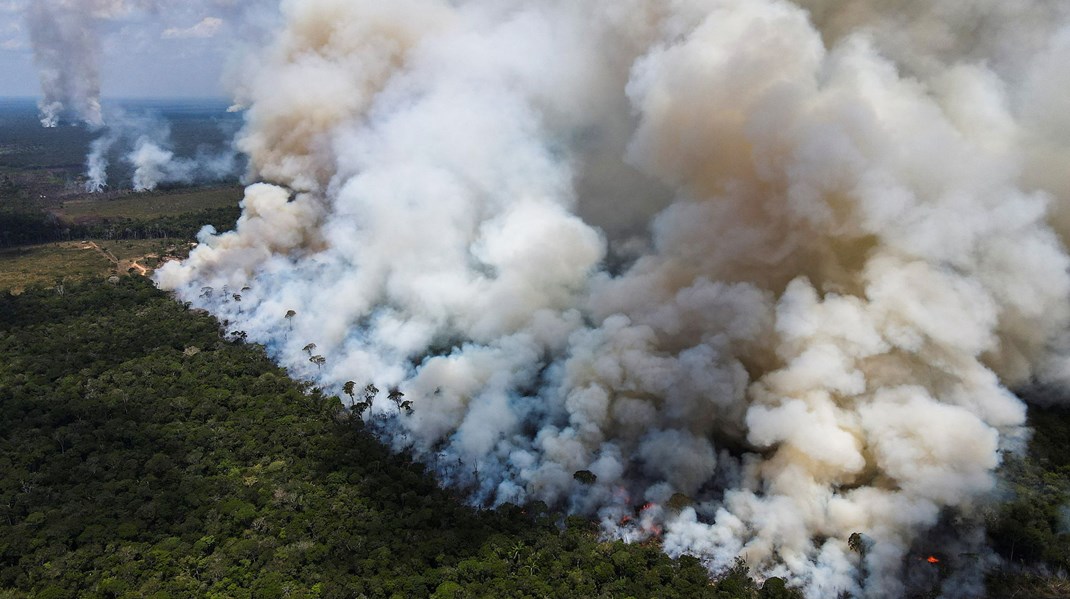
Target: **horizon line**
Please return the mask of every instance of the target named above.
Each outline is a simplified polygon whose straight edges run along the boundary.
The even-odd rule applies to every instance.
[[[102,102],[130,101],[213,101],[233,103],[233,99],[222,96],[112,96],[100,98]],[[40,96],[24,95],[0,95],[0,101],[9,100],[32,101],[36,102],[42,98]]]

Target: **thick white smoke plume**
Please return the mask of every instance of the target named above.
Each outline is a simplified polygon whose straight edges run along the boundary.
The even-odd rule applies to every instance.
[[[958,2],[782,0],[467,0],[305,0],[283,2],[286,27],[239,82],[249,121],[239,141],[261,183],[248,188],[236,232],[205,235],[187,262],[163,267],[157,280],[262,343],[293,371],[339,391],[347,379],[382,389],[370,414],[395,446],[410,448],[482,504],[542,500],[602,518],[608,531],[629,538],[661,532],[666,551],[697,554],[717,570],[741,554],[759,575],[786,575],[810,597],[899,595],[904,558],[943,515],[968,512],[992,490],[1001,452],[1021,441],[1026,407],[1007,389],[1038,377],[1067,378],[1068,276],[1070,100],[1065,92],[1070,52],[1070,4],[1043,0]],[[411,415],[384,396],[395,385],[413,402]]]
[[[175,156],[170,125],[163,119],[149,114],[135,115],[118,111],[110,116],[107,128],[102,135],[92,142],[86,162],[86,191],[99,194],[109,185],[109,156],[117,152],[132,170],[131,187],[138,192],[155,190],[161,184],[212,182],[237,178],[245,165],[232,144],[218,150],[202,145],[192,157]]]

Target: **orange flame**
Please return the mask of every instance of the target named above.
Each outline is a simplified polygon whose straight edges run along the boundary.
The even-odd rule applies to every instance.
[[[655,507],[656,504],[652,502],[649,502],[642,506],[641,511],[645,511]]]
[[[632,517],[626,515],[619,520],[619,525],[624,525],[632,521]]]
[[[941,561],[940,560],[934,556],[929,556],[926,561],[931,564],[937,564]]]

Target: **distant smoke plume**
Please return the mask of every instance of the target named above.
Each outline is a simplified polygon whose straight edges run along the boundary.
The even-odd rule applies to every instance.
[[[98,194],[108,186],[110,160],[109,156],[115,152],[121,152],[123,161],[133,168],[131,186],[136,191],[152,191],[162,184],[174,183],[215,182],[239,177],[244,167],[244,160],[240,159],[235,148],[229,145],[219,150],[201,146],[193,157],[177,157],[172,147],[171,128],[167,122],[151,115],[132,115],[120,111],[111,116],[107,130],[91,144],[86,163],[86,191]]]
[[[541,500],[601,518],[608,532],[630,540],[660,533],[667,552],[696,554],[717,570],[743,555],[760,576],[784,575],[812,597],[900,595],[906,555],[943,514],[967,513],[991,492],[1002,453],[1022,441],[1026,407],[1007,389],[1034,379],[1069,380],[1070,281],[1064,237],[1070,232],[1070,97],[1065,93],[1070,55],[1070,5],[1039,0],[1016,2],[762,0],[606,1],[510,0],[307,0],[283,3],[287,26],[237,85],[249,122],[239,141],[261,183],[248,188],[236,232],[206,233],[188,261],[160,269],[159,284],[241,328],[294,372],[339,391],[347,379],[381,388],[370,416],[394,447],[412,449],[444,479],[486,504]],[[411,416],[384,396],[395,385],[414,403]],[[201,294],[203,287],[249,288],[236,303],[227,293]],[[970,580],[958,575],[946,592],[970,595]],[[326,363],[310,362],[309,342]]]
[[[103,41],[108,26],[124,20],[134,21],[138,28],[150,31],[157,25],[177,25],[176,19],[185,25],[162,28],[160,38],[177,40],[213,37],[226,32],[235,46],[244,40],[259,38],[274,14],[268,7],[273,0],[195,0],[171,3],[158,0],[29,0],[25,5],[26,22],[44,97],[39,102],[40,118],[44,127],[56,127],[63,118],[73,118],[97,129],[104,124],[101,106],[101,66]],[[191,26],[187,22],[189,18],[201,19]]]
[[[107,186],[109,161],[108,154],[117,140],[115,136],[106,134],[93,141],[90,145],[90,152],[86,160],[86,174],[87,180],[85,186],[86,191],[90,193],[101,193]]]
[[[167,148],[167,142],[161,144],[145,135],[138,139],[134,148],[125,158],[134,168],[133,179],[133,187],[135,191],[152,191],[162,184],[177,183],[211,182],[237,177],[240,173],[240,162],[236,153],[232,149],[217,153],[202,150],[193,158],[176,157],[173,151]]]
[[[150,5],[149,0],[32,0],[27,7],[27,22],[36,62],[41,80],[43,97],[39,103],[41,122],[46,127],[56,127],[65,112],[69,111],[92,128],[103,126],[100,98],[100,64],[101,46],[97,28],[101,20],[115,18],[138,8]]]
[[[39,103],[41,123],[46,127],[56,127],[61,119],[72,115],[94,129],[104,128],[100,86],[101,28],[104,23],[137,14],[184,16],[209,11],[226,17],[207,16],[191,28],[166,28],[160,35],[168,39],[201,38],[215,36],[228,23],[237,38],[257,39],[272,20],[265,0],[236,3],[230,0],[202,0],[174,5],[151,0],[33,0],[25,8],[34,54],[42,84],[43,98]],[[134,168],[133,185],[137,191],[151,190],[163,183],[180,183],[221,180],[232,176],[242,165],[233,150],[215,154],[202,150],[193,158],[175,158],[170,143],[168,126],[164,123],[120,115],[119,120],[92,143],[86,160],[87,192],[101,192],[108,184],[109,155],[119,143],[129,145],[128,153],[122,158]]]

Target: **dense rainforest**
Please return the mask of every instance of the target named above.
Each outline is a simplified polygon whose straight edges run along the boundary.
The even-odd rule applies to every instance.
[[[476,511],[437,487],[432,477],[404,456],[391,456],[335,398],[288,378],[257,346],[226,340],[213,317],[190,312],[141,278],[123,277],[118,283],[88,282],[0,297],[0,598],[149,597],[441,597],[584,597],[777,598],[793,596],[778,578],[757,587],[742,565],[712,583],[702,565],[694,558],[668,559],[657,546],[600,541],[592,523],[531,506]]]

